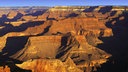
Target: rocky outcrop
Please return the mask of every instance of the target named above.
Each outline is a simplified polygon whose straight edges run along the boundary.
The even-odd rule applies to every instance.
[[[85,36],[83,35],[77,35],[73,36],[73,35],[69,33],[64,36],[45,36],[31,37],[29,38],[27,43],[23,49],[19,51],[15,54],[10,57],[16,59],[23,61],[29,60],[32,59],[32,60],[37,59],[55,59],[55,58],[59,59],[65,63],[69,64],[68,63],[68,61],[70,61],[72,62],[75,67],[76,65],[76,67],[81,69],[84,68],[88,69],[88,67],[92,68],[93,67],[97,67],[102,64],[106,62],[107,62],[107,58],[108,58],[112,55],[110,55],[103,51],[91,45],[90,46]],[[70,66],[70,65],[71,64],[67,65]],[[72,67],[72,64],[71,65]]]
[[[85,36],[73,36],[75,37],[70,36],[66,38],[68,39],[67,40],[66,44],[65,44],[62,46],[61,47],[59,50],[57,57],[61,60],[64,61],[68,59],[69,58],[71,58],[73,61],[77,66],[78,67],[82,67],[80,68],[86,67],[87,69],[89,65],[89,67],[94,67],[101,64],[105,63],[107,61],[107,57],[108,58],[112,55],[110,55],[103,51],[95,47],[92,47],[94,46],[88,44],[86,40]]]
[[[17,21],[15,22],[5,22],[5,24],[10,24],[14,26],[19,26],[24,23],[27,23],[27,21]]]
[[[57,50],[61,45],[61,36],[39,36],[35,37],[30,37],[28,40],[27,44],[25,46],[25,48],[24,48],[18,52],[14,55],[11,57],[22,61],[30,60],[28,59],[43,58],[55,58],[57,51]]]
[[[29,15],[30,16],[24,16],[20,19],[22,20],[29,21],[33,20],[37,18],[37,16],[33,16]]]
[[[15,64],[18,62],[14,60],[22,61],[24,63],[20,64],[17,64],[17,66],[23,69],[31,70],[34,72],[43,72],[41,71],[47,72],[51,71],[56,72],[56,71],[63,72],[83,72],[83,71],[87,72],[96,71],[96,68],[100,67],[102,64],[107,63],[109,58],[114,55],[115,57],[119,55],[122,58],[118,53],[117,51],[121,52],[120,51],[119,48],[113,45],[119,45],[119,47],[126,47],[120,42],[115,42],[118,41],[122,41],[124,40],[127,44],[127,34],[124,33],[127,32],[127,11],[122,7],[121,8],[109,6],[86,6],[88,7],[80,6],[73,7],[67,6],[57,6],[47,10],[46,8],[34,7],[27,7],[16,9],[18,8],[6,8],[4,9],[0,8],[0,42],[0,61],[5,62],[5,63],[11,60]],[[115,51],[112,46],[116,48],[118,48],[116,52]],[[120,50],[122,51],[122,55],[124,54],[123,50]],[[112,45],[110,42],[107,41],[112,41]],[[127,49],[124,50],[127,51]]]
[[[16,11],[10,11],[8,15],[7,16],[8,19],[12,19],[19,13]]]
[[[72,32],[77,35],[86,35],[86,33],[91,31],[92,32],[96,34],[98,37],[101,33],[103,36],[112,36],[113,34],[111,29],[107,28],[106,27],[103,22],[99,22],[97,18],[88,18],[80,17],[76,17],[74,18],[69,18],[57,21],[53,21],[52,24],[52,25],[49,29],[48,34],[57,34],[58,32],[64,34],[69,33],[67,32]]]
[[[77,72],[75,71],[80,72],[84,72],[82,71],[75,66],[73,65],[69,67],[70,66],[66,66],[68,65],[63,63],[59,60],[55,59],[35,59],[33,60],[29,60],[25,62],[24,62],[21,64],[15,64],[19,67],[27,70],[32,70],[32,72]]]
[[[43,20],[44,19],[47,18],[47,20],[56,20],[54,19],[58,20],[63,19],[70,17],[75,17],[79,15],[86,7],[82,6],[84,7],[80,6],[80,7],[75,6],[77,7],[72,7],[68,6],[70,7],[66,6],[63,6],[59,7],[61,6],[57,6],[52,8],[51,8],[46,12],[42,15]]]
[[[0,72],[11,72],[9,67],[7,66],[3,67],[0,67]]]
[[[5,36],[1,37],[0,38],[0,52],[2,52],[2,50],[5,46],[6,45],[6,41],[7,37]]]

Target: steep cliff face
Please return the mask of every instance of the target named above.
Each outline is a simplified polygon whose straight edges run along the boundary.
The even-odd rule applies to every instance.
[[[63,64],[62,61],[61,61],[57,59],[35,59],[33,60],[29,60],[21,64],[16,64],[18,67],[29,70],[32,70],[32,72],[77,72],[75,71],[80,72],[84,72],[82,71],[75,66],[71,66],[69,67],[65,66],[68,64]]]
[[[55,58],[59,59],[65,63],[67,63],[71,61],[72,62],[71,67],[73,63],[73,65],[77,66],[76,67],[81,69],[83,70],[87,70],[88,68],[97,67],[106,62],[107,62],[107,57],[108,59],[111,55],[93,46],[88,44],[86,37],[83,35],[73,35],[70,33],[67,34],[63,36],[44,36],[30,37],[28,40],[28,41],[23,49],[19,51],[15,54],[10,57],[16,59],[23,61],[25,61],[31,59],[55,59]],[[27,68],[26,66],[24,67],[23,65],[23,68]],[[25,62],[25,63],[29,63],[30,62]],[[24,62],[23,64],[24,66]],[[68,66],[70,66],[69,64]]]
[[[70,58],[74,61],[73,62],[77,65],[77,67],[83,68],[86,67],[86,69],[89,67],[96,67],[94,66],[99,65],[104,63],[107,61],[107,57],[108,58],[112,55],[110,55],[103,51],[93,46],[88,44],[84,35],[82,36],[83,35],[78,36],[80,35],[76,36],[74,36],[64,37],[64,39],[66,38],[67,40],[65,44],[64,44],[59,48],[57,58],[58,58],[63,61],[65,61]]]
[[[58,72],[89,72],[94,71],[98,68],[99,72],[104,72],[102,68],[102,65],[104,69],[104,63],[105,63],[109,64],[109,62],[111,62],[108,68],[112,66],[117,68],[114,69],[123,69],[120,65],[123,65],[127,61],[127,57],[125,57],[127,53],[127,29],[128,17],[127,11],[121,11],[125,9],[115,8],[111,6],[96,6],[88,7],[90,6],[85,7],[83,6],[77,7],[73,7],[63,6],[61,7],[57,6],[50,9],[46,9],[40,8],[42,9],[27,7],[29,8],[13,9],[3,9],[3,11],[0,11],[1,12],[0,17],[0,63],[7,63],[12,69],[10,71],[15,72],[15,69],[8,63],[11,62],[15,65],[15,64],[22,69],[31,70],[34,72]],[[21,64],[17,64],[17,60],[24,62]],[[119,61],[119,64],[113,64],[114,62],[116,63],[116,61]],[[113,70],[113,72],[116,72],[119,70]],[[106,71],[111,72],[111,68],[109,71],[107,69]],[[120,72],[125,72],[122,70],[120,70]],[[109,57],[111,61],[108,61]],[[117,65],[119,67],[117,67],[113,65]],[[114,50],[116,49],[117,51]],[[102,69],[101,71],[99,70]]]
[[[86,36],[86,33],[91,31],[92,32],[96,34],[97,36],[101,34],[101,32],[103,36],[112,36],[113,34],[111,29],[106,27],[104,23],[99,21],[97,18],[88,18],[80,17],[77,17],[73,18],[69,18],[57,21],[53,21],[52,25],[49,29],[48,33],[51,34],[57,34],[58,32],[64,34],[70,32],[72,32],[77,35],[84,35],[85,34]]]
[[[45,31],[48,31],[44,29],[48,27],[52,24],[48,22],[51,22],[49,21],[48,21],[43,24],[43,21],[39,22],[41,21],[37,22],[39,21],[34,21],[36,22],[23,23],[22,25],[20,24],[19,26],[15,26],[9,25],[11,26],[5,26],[1,28],[0,33],[1,33],[0,36],[0,41],[1,39],[0,44],[0,50],[1,50],[5,47],[7,38],[10,37],[15,37],[20,36],[18,37],[22,36],[26,36],[37,35],[43,33],[45,33]]]
[[[41,17],[44,19],[51,20],[56,20],[54,19],[58,20],[63,19],[70,17],[75,17],[79,15],[86,7],[81,8],[83,7],[71,7],[63,6],[65,7],[61,6],[62,7],[57,6],[52,8],[51,7],[48,11],[47,9],[47,13],[46,11]]]
[[[61,36],[39,36],[35,37],[30,37],[28,40],[27,44],[25,46],[25,48],[24,48],[18,52],[14,55],[11,57],[22,61],[23,61],[31,59],[40,58],[55,58],[57,51],[58,47],[59,48],[61,44]]]
[[[16,11],[10,11],[7,16],[8,19],[12,19],[19,13]]]
[[[2,50],[5,46],[6,45],[6,41],[7,37],[5,36],[1,37],[0,38],[0,52],[2,52]]]

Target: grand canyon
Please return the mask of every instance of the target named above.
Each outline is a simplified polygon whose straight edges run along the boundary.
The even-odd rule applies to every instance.
[[[127,53],[128,47],[128,11],[128,7],[126,6],[57,6],[53,7],[37,6],[25,6],[23,7],[0,7],[0,72],[128,72],[128,51]]]

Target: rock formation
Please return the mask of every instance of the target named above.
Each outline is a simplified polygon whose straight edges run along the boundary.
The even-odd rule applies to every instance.
[[[5,67],[6,68],[1,68],[2,71],[6,69],[7,68],[9,72],[10,71],[15,72],[18,68],[19,71],[23,69],[21,72],[25,71],[30,70],[33,72],[94,72],[92,71],[103,72],[99,70],[103,70],[105,64],[109,64],[110,63],[113,68],[117,67],[113,65],[117,65],[119,68],[121,63],[117,64],[113,64],[111,62],[111,59],[115,61],[115,62],[119,60],[119,61],[123,62],[126,57],[122,56],[123,54],[127,56],[124,51],[119,48],[120,47],[124,48],[126,52],[127,51],[126,46],[125,48],[127,41],[127,20],[128,16],[127,11],[127,7],[125,10],[123,7],[105,6],[57,6],[52,8],[46,7],[15,7],[9,8],[11,7],[0,8],[0,13],[1,11],[0,18],[0,65],[4,66],[5,65],[1,65],[4,63],[10,67],[11,71],[9,68]],[[117,52],[116,53],[113,47],[117,48]],[[121,44],[122,40],[124,40],[125,44]],[[107,71],[110,72],[116,72],[116,70],[112,70],[114,71]],[[114,45],[117,43],[118,47]],[[10,62],[14,64],[10,64],[10,63]],[[123,72],[125,71],[121,71],[119,72]],[[123,58],[121,59],[118,58]]]
[[[21,64],[16,64],[18,67],[29,70],[32,70],[32,72],[42,72],[40,71],[45,72],[77,72],[75,71],[79,72],[83,72],[83,71],[79,69],[74,65],[70,65],[70,67],[66,65],[68,64],[63,64],[60,60],[54,59],[36,59],[32,60],[29,60]]]
[[[0,67],[0,72],[10,72],[10,68],[7,66],[3,67]]]

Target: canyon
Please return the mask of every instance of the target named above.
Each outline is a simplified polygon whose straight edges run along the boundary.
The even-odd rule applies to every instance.
[[[44,7],[32,7],[26,6],[28,7],[0,7],[0,70],[6,72],[127,72],[128,70],[128,63],[127,59],[128,59],[127,45],[128,39],[127,40],[128,32],[127,34],[128,28],[127,29],[128,21],[128,7],[124,6],[66,6]]]

